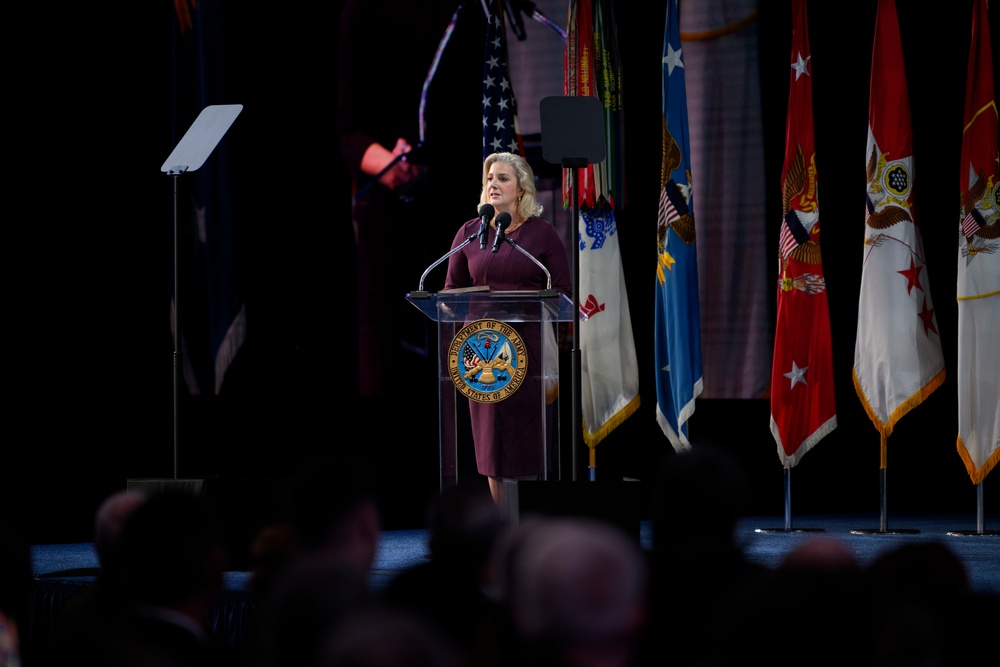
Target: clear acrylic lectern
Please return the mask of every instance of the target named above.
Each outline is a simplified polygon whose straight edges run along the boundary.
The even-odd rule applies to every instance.
[[[463,387],[460,376],[462,361],[458,348],[470,326],[478,322],[488,330],[504,331],[511,327],[512,334],[537,343],[529,346],[523,377],[516,389],[517,393],[526,392],[532,401],[537,401],[542,418],[536,431],[528,436],[537,441],[542,449],[543,470],[541,479],[555,479],[558,473],[559,431],[558,405],[559,381],[559,353],[556,337],[556,323],[574,321],[574,303],[566,296],[553,290],[533,291],[494,291],[478,289],[432,292],[419,291],[408,293],[406,299],[437,324],[437,382],[439,403],[440,481],[441,489],[459,483],[459,447],[465,447],[470,456],[473,449],[469,418],[469,402],[491,397]],[[504,396],[498,400],[512,400]]]

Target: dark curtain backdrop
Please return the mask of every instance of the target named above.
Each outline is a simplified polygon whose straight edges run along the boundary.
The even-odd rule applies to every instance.
[[[51,3],[18,8],[11,23],[21,37],[4,42],[7,72],[6,303],[5,422],[0,468],[3,508],[37,543],[88,540],[96,504],[129,479],[173,476],[173,373],[169,310],[172,275],[172,183],[159,169],[171,150],[170,66],[173,4],[159,0],[82,6]],[[228,100],[245,106],[227,139],[239,157],[234,176],[239,208],[247,212],[239,241],[246,272],[248,335],[220,396],[183,399],[185,476],[257,477],[279,474],[310,450],[364,447],[384,453],[385,468],[363,472],[393,480],[390,525],[413,526],[423,522],[422,501],[436,486],[436,433],[414,433],[389,417],[382,423],[358,423],[354,362],[354,262],[348,181],[335,144],[333,120],[336,84],[337,17],[340,4],[261,7],[222,1]],[[796,512],[879,512],[879,439],[856,397],[851,380],[861,258],[863,158],[875,0],[853,3],[811,2],[817,153],[822,191],[824,264],[830,295],[839,426],[793,469],[793,507]],[[975,512],[975,491],[956,452],[955,317],[957,171],[971,2],[961,0],[930,11],[917,0],[898,0],[911,97],[918,201],[948,372],[946,384],[900,423],[889,441],[888,498],[890,514],[918,511]],[[599,476],[650,479],[655,463],[671,449],[655,422],[652,364],[653,242],[659,180],[660,72],[664,9],[617,1],[626,107],[628,207],[618,222],[641,375],[642,408],[598,447]],[[753,514],[783,513],[783,479],[764,400],[700,401],[690,424],[693,442],[715,440],[735,452],[751,478]],[[768,234],[777,234],[791,19],[788,0],[761,2],[759,22],[768,183],[774,199]],[[405,49],[405,37],[388,35],[380,48]],[[996,481],[986,479],[986,503],[996,509]]]

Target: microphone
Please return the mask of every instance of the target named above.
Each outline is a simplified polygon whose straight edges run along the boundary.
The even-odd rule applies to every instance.
[[[495,209],[492,205],[487,203],[482,205],[479,210],[479,215],[481,219],[481,223],[479,233],[480,250],[485,250],[487,243],[489,224],[495,213]]]
[[[492,248],[492,253],[496,253],[505,237],[504,230],[511,224],[512,218],[510,214],[506,212],[502,212],[496,216],[495,225],[496,223],[496,234]]]

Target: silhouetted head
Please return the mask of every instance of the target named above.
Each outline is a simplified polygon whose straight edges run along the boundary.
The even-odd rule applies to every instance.
[[[154,606],[175,607],[216,594],[221,588],[226,556],[216,515],[206,499],[199,495],[185,491],[163,490],[152,494],[130,514],[124,525],[121,538],[124,580],[128,593],[135,602]]]
[[[683,550],[692,555],[706,551],[728,550],[735,547],[737,526],[744,513],[748,495],[748,483],[744,472],[729,452],[714,443],[702,443],[680,453],[671,453],[662,460],[657,486],[654,522],[654,549],[659,553],[667,553]]]

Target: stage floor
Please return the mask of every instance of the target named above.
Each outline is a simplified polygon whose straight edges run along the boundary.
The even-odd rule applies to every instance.
[[[739,538],[749,559],[775,567],[796,544],[818,534],[843,540],[855,553],[863,565],[884,551],[907,543],[937,540],[951,547],[968,568],[971,584],[976,589],[1000,591],[1000,516],[987,516],[981,533],[977,533],[976,516],[930,515],[888,517],[886,532],[880,532],[880,517],[876,515],[837,516],[792,517],[791,530],[786,530],[784,516],[747,517],[740,523]],[[50,583],[61,582],[72,585],[86,584],[94,575],[97,562],[91,543],[36,545],[32,547],[33,572],[36,579]],[[371,574],[373,586],[380,587],[398,572],[428,557],[427,530],[392,530],[383,532]],[[226,573],[226,590],[241,591],[245,589],[250,572],[238,570]],[[652,522],[641,521],[640,540],[645,549],[652,548]]]

